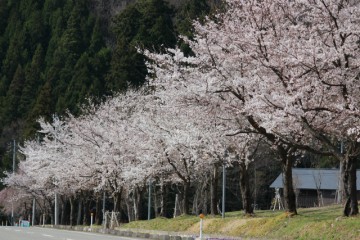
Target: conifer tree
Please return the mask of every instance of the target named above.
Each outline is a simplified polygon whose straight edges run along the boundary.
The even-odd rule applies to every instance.
[[[176,37],[171,17],[173,13],[172,9],[162,0],[143,0],[129,6],[121,13],[116,17],[114,30],[117,41],[112,57],[110,73],[107,78],[107,88],[115,91],[124,90],[129,87],[138,87],[144,83],[147,71],[144,61],[144,57],[138,53],[137,48],[149,48],[157,51],[161,51],[168,47],[174,47],[176,43]]]
[[[41,71],[43,67],[43,49],[41,44],[38,45],[32,59],[32,62],[26,66],[25,73],[25,78],[24,87],[21,98],[19,107],[19,111],[22,116],[26,116],[31,109],[36,99],[39,90],[39,86],[41,86],[42,82],[41,75]]]
[[[5,123],[9,123],[14,120],[15,120],[22,115],[20,113],[18,108],[21,97],[23,87],[25,78],[23,69],[21,65],[18,65],[16,71],[9,87],[9,89],[6,96],[4,110],[4,119],[6,119]]]

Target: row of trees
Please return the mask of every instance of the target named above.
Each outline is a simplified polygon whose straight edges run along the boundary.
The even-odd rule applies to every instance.
[[[40,119],[42,140],[27,141],[21,151],[27,160],[20,162],[16,173],[9,173],[5,181],[6,185],[17,190],[17,201],[27,201],[34,197],[43,203],[44,211],[50,213],[55,193],[64,197],[70,204],[70,224],[74,224],[74,201],[82,193],[90,193],[101,196],[105,190],[114,200],[114,210],[118,212],[122,205],[128,207],[125,211],[130,220],[139,219],[141,194],[144,194],[144,189],[149,181],[156,187],[160,197],[159,204],[156,210],[157,215],[166,215],[165,187],[178,186],[182,195],[182,213],[189,214],[192,188],[197,192],[210,182],[213,189],[210,207],[213,214],[217,214],[218,178],[214,174],[222,164],[239,163],[244,173],[254,147],[254,142],[260,141],[256,135],[244,135],[239,143],[238,138],[222,136],[230,121],[226,126],[214,116],[220,111],[212,108],[204,111],[205,106],[182,106],[175,96],[175,92],[167,90],[154,93],[132,92],[112,98],[100,106],[87,109],[88,113],[79,117],[70,116],[64,120],[54,117],[52,124]],[[251,207],[250,192],[246,176],[241,186],[244,190],[243,204]],[[207,211],[208,205],[199,207],[197,211]],[[225,149],[229,157],[224,159]],[[127,204],[121,205],[122,200]]]
[[[165,89],[176,87],[185,99],[191,99],[193,103],[206,102],[219,108],[231,109],[229,119],[237,119],[240,124],[233,134],[256,134],[264,137],[277,151],[282,161],[284,176],[284,193],[287,207],[289,212],[296,214],[296,204],[291,171],[297,151],[307,151],[337,158],[342,164],[344,185],[342,189],[346,200],[344,215],[358,215],[358,204],[356,194],[356,162],[360,154],[358,130],[359,118],[359,20],[360,14],[357,1],[338,1],[334,0],[310,1],[289,1],[285,0],[243,1],[227,1],[227,10],[205,24],[195,22],[195,39],[187,41],[195,55],[187,58],[179,49],[170,50],[168,55],[146,54],[156,62],[151,65],[158,79]],[[345,150],[339,153],[338,142],[344,142]]]
[[[57,193],[71,197],[77,192],[86,190],[98,192],[105,190],[113,194],[116,207],[121,195],[127,201],[132,200],[132,211],[128,206],[128,215],[138,213],[140,189],[149,178],[154,179],[160,187],[170,183],[180,184],[183,197],[183,212],[189,214],[189,191],[192,185],[199,188],[217,165],[223,163],[224,152],[229,153],[228,163],[237,162],[241,168],[240,179],[243,207],[246,213],[253,213],[248,176],[248,165],[260,140],[265,141],[278,153],[284,174],[284,192],[287,210],[296,215],[296,205],[291,169],[298,154],[306,151],[337,158],[343,167],[343,194],[346,199],[344,215],[358,215],[358,204],[356,194],[356,165],[359,152],[358,134],[359,110],[359,30],[360,12],[357,1],[290,1],[285,0],[241,1],[228,1],[227,10],[203,24],[195,22],[193,40],[184,39],[192,49],[190,57],[178,49],[169,49],[167,54],[144,53],[149,59],[149,85],[141,91],[128,93],[113,98],[98,107],[90,107],[85,115],[60,120],[55,117],[52,123],[40,122],[44,136],[43,141],[27,141],[22,149],[27,161],[20,163],[18,174],[9,174],[6,183],[29,194],[34,194],[40,190],[45,197]],[[338,148],[339,141],[344,143],[344,151],[340,152]],[[215,203],[211,202],[211,212],[215,213]]]

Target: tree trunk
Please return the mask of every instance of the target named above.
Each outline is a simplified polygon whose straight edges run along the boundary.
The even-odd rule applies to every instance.
[[[285,206],[287,210],[290,214],[297,214],[296,203],[296,197],[293,185],[292,169],[293,161],[293,157],[291,156],[287,156],[284,158],[282,162],[283,164],[282,168],[283,168],[283,177],[285,205]]]
[[[339,204],[343,204],[346,198],[346,194],[345,187],[346,185],[344,181],[345,177],[345,166],[346,164],[344,160],[342,158],[340,161],[340,177],[338,185],[337,202]]]
[[[183,201],[183,210],[185,215],[188,215],[189,213],[190,201],[189,197],[190,193],[190,182],[189,180],[184,183]]]
[[[245,214],[253,214],[254,212],[254,210],[252,204],[253,203],[250,191],[250,187],[249,180],[248,170],[246,165],[245,162],[241,162],[240,165],[240,188],[241,192],[242,200],[244,211]]]
[[[89,206],[88,208],[89,202],[85,200],[83,203],[83,225],[88,225],[88,218]]]
[[[126,206],[127,208],[128,222],[134,221],[133,220],[132,214],[133,216],[131,209],[132,209],[131,204],[131,202],[128,197],[129,197],[129,195],[126,199]]]
[[[345,164],[344,164],[346,169],[345,171],[345,175],[344,182],[347,198],[347,200],[344,209],[344,216],[353,216],[358,214],[359,213],[357,197],[357,193],[356,174],[356,163],[355,158],[348,158]]]
[[[49,214],[51,221],[51,225],[54,225],[55,224],[54,215],[52,212]]]
[[[140,210],[141,194],[141,189],[139,187],[135,187],[134,190],[133,198],[134,210],[134,217],[135,221],[141,220],[140,219],[140,212],[141,208]]]
[[[211,177],[210,191],[211,197],[210,207],[211,215],[217,215],[218,213],[217,202],[218,204],[218,184],[219,174],[218,170],[216,166],[214,166],[213,171],[213,173]]]
[[[81,197],[78,201],[78,208],[77,219],[77,223],[75,224],[80,225],[81,223],[82,208],[82,201]]]
[[[113,211],[116,212],[121,212],[121,203],[122,189],[119,190],[121,191],[114,193],[113,199],[114,197],[114,204]]]
[[[70,206],[70,217],[69,222],[70,220],[70,226],[73,226],[74,224],[74,198],[72,197],[69,198]]]
[[[60,197],[61,209],[60,219],[60,223],[61,225],[65,225],[66,213],[66,197]]]
[[[161,179],[160,188],[160,212],[158,213],[156,217],[165,217],[166,215],[166,192],[165,185],[163,179]],[[158,212],[157,210],[156,212]]]
[[[95,209],[96,207],[95,218],[95,223],[96,225],[100,225],[100,211],[101,213],[100,206],[100,196],[98,193],[96,196],[96,204]]]
[[[116,192],[113,197],[114,200],[113,211],[116,212],[118,211],[118,203],[120,200],[119,201],[119,196]]]

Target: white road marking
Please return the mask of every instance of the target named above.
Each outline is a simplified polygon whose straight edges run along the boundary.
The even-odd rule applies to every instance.
[[[55,236],[44,234],[41,235],[47,237],[52,237],[53,238]]]
[[[21,232],[23,231],[18,229],[16,230],[14,231],[16,232]]]
[[[34,232],[25,232],[29,234],[34,234]]]

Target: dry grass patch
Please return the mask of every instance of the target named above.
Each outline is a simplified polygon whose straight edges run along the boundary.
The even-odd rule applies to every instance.
[[[287,212],[271,211],[257,211],[255,216],[251,217],[246,217],[240,212],[225,213],[227,218],[223,219],[219,216],[214,217],[210,216],[206,216],[204,220],[204,234],[208,234],[222,236],[229,236],[249,238],[268,239],[284,239],[288,240],[297,239],[304,239],[360,239],[360,217],[353,217],[347,218],[341,217],[342,211],[342,206],[337,205],[328,207],[304,209],[299,209],[299,215],[293,216],[288,216]],[[182,216],[172,219],[167,219],[161,218],[148,221],[141,221],[125,224],[123,228],[147,229],[180,232],[184,232],[192,235],[194,234],[199,235],[200,221],[199,216]]]

